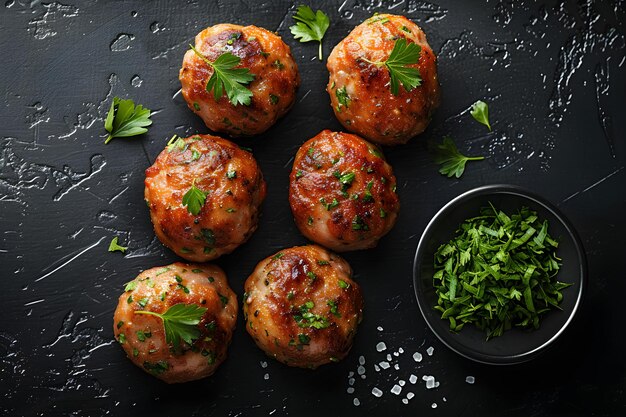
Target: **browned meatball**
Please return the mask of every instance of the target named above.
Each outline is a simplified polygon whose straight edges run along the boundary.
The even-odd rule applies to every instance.
[[[327,65],[330,75],[327,91],[330,95],[332,107],[336,116],[346,129],[377,143],[385,145],[394,145],[406,143],[409,139],[425,130],[431,119],[432,114],[439,104],[439,86],[437,76],[436,57],[426,40],[424,32],[414,23],[405,17],[387,14],[380,14],[369,19],[358,26],[334,48],[328,59]],[[395,40],[403,38],[422,47],[419,62],[410,66],[419,70],[423,83],[409,92],[400,84],[398,95],[392,94],[390,87],[390,77],[388,69],[384,66],[378,66],[369,62],[381,62],[387,60],[394,47]]]
[[[313,368],[343,359],[348,353],[362,317],[363,302],[360,288],[351,278],[351,268],[345,260],[316,245],[288,248],[260,262],[246,282],[243,306],[244,317],[247,321],[246,329],[261,349],[279,361],[291,366]]]
[[[224,272],[216,266],[205,264],[186,264],[178,262],[165,267],[156,267],[142,272],[135,279],[126,284],[125,291],[120,297],[114,316],[114,335],[132,362],[154,376],[168,383],[179,383],[203,378],[213,374],[219,365],[224,361],[236,322],[238,308],[236,296],[228,285]],[[205,309],[196,325],[189,324],[193,327],[192,345],[188,344],[181,339],[177,345],[167,340],[163,321],[160,317],[143,313],[148,312],[164,314],[172,307],[179,304]]]
[[[395,192],[396,181],[391,168],[378,148],[355,135],[325,130],[302,145],[296,154],[290,178],[289,200],[296,223],[301,232],[309,239],[337,251],[365,249],[376,246],[378,240],[388,232],[395,223],[399,209],[399,200]]]
[[[223,132],[233,136],[247,136],[262,133],[270,127],[292,107],[300,81],[298,69],[289,48],[278,35],[259,27],[228,24],[219,24],[205,29],[196,36],[195,47],[206,59],[213,62],[222,54],[228,52],[242,59],[235,68],[247,68],[254,78],[246,87],[253,95],[249,105],[231,103],[225,93],[218,101],[214,97],[214,91],[206,91],[206,85],[213,72],[212,68],[190,49],[185,55],[179,76],[182,86],[182,93],[190,109],[200,116],[208,128],[217,132]]]
[[[260,169],[251,153],[241,149],[235,144],[219,137],[207,135],[196,135],[185,139],[179,138],[164,149],[151,167],[146,170],[145,195],[156,234],[163,244],[169,247],[178,255],[190,261],[205,262],[231,252],[248,239],[257,227],[259,211],[266,194],[266,186]],[[183,198],[193,187],[207,197],[195,215],[193,204],[184,204]]]

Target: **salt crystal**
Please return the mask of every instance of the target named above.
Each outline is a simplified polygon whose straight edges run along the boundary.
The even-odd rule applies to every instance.
[[[401,346],[398,350],[398,351],[400,354],[404,353],[404,351],[402,347]]]
[[[427,354],[430,356],[432,356],[434,351],[434,349],[431,345],[427,350]]]
[[[380,368],[384,369],[388,369],[390,366],[389,362],[383,361],[379,363],[380,367]]]
[[[365,364],[365,360],[364,356],[360,356],[359,359],[359,363],[360,365],[364,365]]]
[[[437,404],[436,403],[432,403],[431,407],[434,409],[437,408]]]
[[[405,384],[406,384],[404,380],[400,380],[399,379],[398,384],[403,387]]]
[[[354,385],[355,379],[353,378],[349,378],[348,381],[349,385]]]
[[[438,381],[436,381],[435,384],[435,388],[438,388],[440,386],[440,382]]]
[[[375,371],[378,372],[380,371],[380,367],[376,364],[374,366]]]
[[[352,371],[351,370],[348,374],[348,378],[352,377],[354,376],[354,372]]]
[[[435,387],[435,382],[434,378],[429,378],[426,382],[426,387],[427,389],[431,389]]]
[[[395,364],[394,367],[395,370],[399,370],[400,368],[399,364]]]
[[[372,394],[376,397],[381,397],[383,394],[382,390],[376,387],[375,386],[372,390]]]
[[[383,331],[384,330],[382,326],[378,326],[377,329],[379,331]]]
[[[404,404],[408,404],[408,400],[405,398],[403,398],[402,401]]]
[[[393,394],[398,395],[401,393],[402,389],[403,388],[396,384],[392,387],[391,391]]]
[[[379,352],[386,350],[386,344],[383,342],[379,342],[376,346],[376,350]]]
[[[446,402],[447,402],[447,401],[446,397],[443,397],[443,401]]]
[[[260,363],[262,368],[267,368],[268,364],[266,361],[261,361]]]
[[[417,362],[421,362],[422,361],[422,357],[421,353],[417,352],[416,351],[413,355],[413,359]]]
[[[430,376],[426,375],[425,374],[422,378],[423,381],[426,381],[430,379]]]
[[[350,394],[351,394],[355,392],[355,389],[352,387],[348,387],[347,389],[347,393]]]
[[[466,383],[470,384],[474,384],[475,382],[475,377],[471,376],[467,376],[465,380],[466,382]]]
[[[360,402],[358,398],[354,398],[353,402],[354,406],[359,406],[360,404]]]
[[[271,377],[269,375],[267,372],[264,376],[264,379],[267,380]]]
[[[364,374],[362,375],[361,376],[362,379],[366,379],[366,375]]]
[[[393,355],[397,357],[399,356],[399,353],[397,352],[393,352]]]
[[[387,354],[386,358],[387,360],[388,361],[392,361],[392,357],[391,354]]]
[[[359,375],[363,375],[365,373],[365,369],[364,366],[359,366],[357,369],[358,376]]]
[[[408,400],[412,400],[410,399],[414,398],[415,394],[412,392],[408,392],[406,397],[407,397]]]
[[[409,381],[411,384],[415,384],[416,383],[418,379],[416,375],[411,374],[409,380]]]

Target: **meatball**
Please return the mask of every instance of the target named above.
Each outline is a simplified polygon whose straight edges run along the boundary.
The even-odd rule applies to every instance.
[[[238,306],[236,296],[228,285],[224,272],[216,266],[207,264],[186,264],[178,262],[165,267],[156,267],[142,272],[134,280],[127,283],[114,314],[114,335],[132,362],[154,376],[168,383],[177,383],[199,379],[211,375],[224,360],[236,323]],[[168,333],[166,337],[164,320],[160,317],[145,312],[164,314],[176,304],[199,309],[197,325],[188,322],[186,332],[191,335],[191,345],[179,338],[175,344]]]
[[[424,32],[412,21],[402,16],[380,14],[369,19],[358,26],[334,48],[328,59],[327,65],[330,75],[327,91],[330,95],[332,107],[336,116],[346,129],[382,145],[394,145],[406,143],[409,139],[425,130],[429,124],[432,114],[439,104],[439,86],[437,76],[436,57],[426,40]],[[409,43],[414,43],[422,47],[418,63],[409,66],[419,70],[422,81],[420,86],[408,91],[400,84],[397,96],[391,92],[389,70],[383,65],[375,65],[374,63],[386,61],[399,38],[404,38]]]
[[[163,244],[185,259],[196,262],[208,261],[230,252],[246,241],[257,228],[259,212],[266,193],[266,186],[260,169],[251,153],[241,149],[233,143],[219,137],[207,135],[196,135],[185,139],[176,137],[157,158],[154,164],[146,170],[145,196],[156,234]]]
[[[315,369],[320,365],[341,360],[348,354],[359,323],[362,319],[363,301],[360,288],[351,278],[351,268],[345,260],[317,245],[287,248],[260,262],[246,282],[243,306],[244,317],[247,322],[246,329],[261,349],[279,361],[291,366]]]
[[[325,130],[302,145],[296,155],[290,177],[289,199],[296,224],[302,233],[309,239],[336,251],[343,251],[365,249],[376,246],[378,240],[388,232],[395,223],[399,209],[399,201],[396,192],[396,181],[391,168],[378,148],[355,135]]]
[[[218,132],[223,132],[236,137],[260,134],[269,128],[290,109],[294,103],[300,80],[298,69],[289,48],[278,35],[265,29],[254,26],[242,26],[230,24],[218,24],[202,31],[195,37],[195,48],[207,60],[213,62],[224,53],[230,53],[241,59],[235,68],[246,68],[254,76],[254,80],[244,86],[253,93],[249,104],[232,104],[226,94],[215,100],[213,90],[207,91],[207,83],[214,72],[211,66],[191,49],[185,54],[179,76],[182,86],[182,93],[190,109],[201,117],[209,129]]]

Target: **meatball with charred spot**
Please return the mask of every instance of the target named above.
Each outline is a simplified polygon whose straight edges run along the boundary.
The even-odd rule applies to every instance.
[[[166,147],[157,158],[154,164],[146,170],[145,195],[155,232],[161,242],[183,258],[196,262],[205,262],[231,252],[248,239],[257,228],[260,207],[265,197],[266,187],[260,168],[251,153],[239,148],[236,144],[216,136],[204,135],[195,135],[188,138],[178,138]]]
[[[309,239],[336,251],[345,251],[372,248],[394,226],[399,208],[399,201],[396,191],[396,180],[391,168],[378,148],[355,135],[325,130],[302,145],[296,154],[290,178],[289,199],[296,224],[302,233]]]
[[[330,75],[327,89],[335,115],[347,130],[358,134],[371,141],[384,145],[404,144],[411,138],[425,130],[430,122],[432,114],[439,104],[440,97],[435,54],[427,42],[426,36],[420,27],[405,17],[387,14],[380,14],[369,19],[358,26],[334,48],[328,59],[327,65]],[[419,70],[421,81],[420,85],[408,91],[401,83],[396,96],[392,93],[389,69],[383,63],[388,59],[398,39],[421,46],[418,63],[407,66]]]
[[[195,37],[195,48],[202,57],[190,49],[185,55],[179,76],[182,86],[182,93],[190,109],[201,117],[209,129],[236,137],[260,134],[269,128],[293,106],[300,81],[298,69],[289,48],[279,36],[265,29],[254,26],[242,26],[230,24],[218,24],[202,31]],[[213,90],[207,92],[207,83],[215,71],[203,58],[213,63],[224,53],[232,54],[240,59],[235,69],[247,69],[254,79],[243,86],[253,94],[247,106],[236,101],[237,105],[233,104],[225,93],[216,99]]]
[[[142,272],[134,280],[127,283],[114,314],[114,336],[133,363],[152,375],[168,383],[179,383],[203,378],[213,374],[220,364],[225,360],[227,351],[236,323],[238,306],[236,296],[228,285],[226,276],[219,267],[206,264],[187,264],[178,262],[164,267],[156,267]],[[181,338],[172,340],[170,334],[165,331],[166,324],[162,318],[151,313],[167,316],[168,310],[179,305],[196,310],[197,324],[178,325],[178,330],[182,325],[190,338],[190,345]]]
[[[247,331],[262,350],[279,361],[290,366],[314,369],[321,365],[341,360],[349,353],[359,323],[362,319],[363,301],[360,288],[351,278],[351,268],[345,260],[317,245],[312,245],[285,249],[260,262],[245,284],[243,308]]]

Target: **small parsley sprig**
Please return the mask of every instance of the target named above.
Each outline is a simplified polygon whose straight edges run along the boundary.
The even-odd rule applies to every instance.
[[[222,53],[213,63],[209,60],[192,45],[189,45],[195,54],[214,70],[205,87],[207,92],[213,91],[214,97],[216,101],[220,99],[225,92],[231,104],[235,105],[242,104],[247,106],[250,105],[253,94],[246,86],[255,79],[255,75],[250,72],[248,68],[235,68],[241,61],[241,59],[229,52]]]
[[[447,175],[449,178],[454,176],[459,179],[464,172],[467,161],[475,161],[484,159],[484,156],[468,157],[460,153],[451,137],[445,136],[442,144],[438,144],[435,149],[435,155],[434,160],[436,163],[441,165],[439,172],[443,175]]]
[[[172,305],[164,314],[144,310],[133,312],[136,314],[141,314],[157,316],[162,319],[165,331],[166,339],[166,343],[171,344],[175,348],[179,346],[182,340],[190,345],[200,336],[200,331],[197,326],[202,318],[207,309],[194,304],[187,305],[183,303]]]
[[[104,143],[108,144],[110,140],[116,137],[129,137],[139,135],[148,131],[146,127],[152,125],[151,116],[151,110],[143,107],[142,105],[135,105],[132,99],[121,99],[118,97],[114,97],[112,102],[104,124],[105,130],[110,133]]]
[[[198,215],[202,207],[205,203],[208,193],[203,191],[195,186],[195,178],[192,183],[192,187],[183,195],[182,201],[182,205],[187,207],[188,212],[194,215]]]
[[[323,11],[318,10],[314,13],[312,9],[308,6],[302,5],[298,7],[296,14],[292,17],[297,23],[289,28],[295,39],[299,39],[303,43],[313,41],[319,41],[319,48],[318,55],[320,61],[323,57],[322,50],[322,40],[330,24],[330,19]]]
[[[390,87],[393,95],[398,95],[399,91],[399,84],[401,82],[406,91],[410,91],[421,85],[422,81],[419,70],[409,66],[418,63],[421,51],[421,47],[413,42],[409,43],[405,38],[400,38],[395,41],[394,47],[386,61],[371,61],[365,58],[360,58],[365,61],[378,67],[384,66],[388,69],[390,76]]]
[[[113,252],[118,251],[124,253],[128,248],[129,247],[125,247],[118,244],[118,236],[114,237],[110,243],[108,250],[109,252]]]
[[[489,116],[488,105],[484,101],[478,100],[471,106],[470,113],[475,120],[484,125],[488,127],[489,131],[492,131],[489,121]]]

